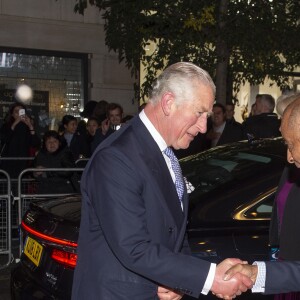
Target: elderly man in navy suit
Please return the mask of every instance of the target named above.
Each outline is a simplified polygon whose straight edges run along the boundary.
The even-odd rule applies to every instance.
[[[188,199],[180,168],[170,147],[177,149],[186,149],[196,135],[206,131],[207,118],[212,109],[215,93],[215,87],[208,73],[192,63],[182,62],[170,66],[162,72],[153,86],[149,102],[142,112],[98,146],[86,167],[82,179],[82,214],[79,237],[78,260],[74,276],[72,295],[73,300],[89,299],[112,300],[180,299],[184,293],[197,298],[201,293],[206,294],[210,291],[231,299],[253,285],[248,276],[238,274],[228,282],[223,280],[224,272],[240,260],[236,259],[228,259],[217,265],[199,259],[191,256],[186,237],[186,227],[188,207]]]

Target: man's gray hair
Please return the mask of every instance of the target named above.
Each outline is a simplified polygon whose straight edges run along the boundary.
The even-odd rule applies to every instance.
[[[259,96],[261,103],[263,103],[264,106],[268,108],[270,114],[271,113],[274,111],[275,105],[275,99],[269,94],[260,94]]]
[[[193,100],[189,93],[193,92],[193,86],[196,84],[202,84],[210,87],[215,95],[216,88],[210,76],[206,71],[194,64],[189,62],[178,62],[166,68],[158,77],[153,84],[152,89],[150,93],[150,97],[149,101],[155,104],[159,102],[160,98],[164,93],[169,92],[174,93],[176,103],[179,104],[184,101]]]

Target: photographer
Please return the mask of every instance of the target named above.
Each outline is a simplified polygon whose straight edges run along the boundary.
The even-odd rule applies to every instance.
[[[36,134],[36,133],[29,116],[26,113],[26,108],[23,104],[16,102],[11,106],[7,117],[5,122],[2,126],[0,130],[1,136],[1,157],[30,157],[30,150],[33,148],[39,149],[40,145],[40,138]],[[20,172],[24,169],[28,167],[28,161],[24,160],[6,160],[1,162],[1,168],[8,172],[11,178],[17,178]]]
[[[99,121],[101,125],[97,130],[94,138],[92,143],[91,144],[91,152],[93,153],[97,146],[116,130],[120,129],[123,115],[123,107],[116,103],[110,103],[109,105],[108,103],[106,115],[102,115]]]

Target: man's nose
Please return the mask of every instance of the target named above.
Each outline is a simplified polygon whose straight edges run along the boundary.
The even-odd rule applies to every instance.
[[[198,130],[198,132],[203,133],[205,133],[207,130],[207,116],[205,115],[206,116],[201,116],[197,121],[196,125]]]

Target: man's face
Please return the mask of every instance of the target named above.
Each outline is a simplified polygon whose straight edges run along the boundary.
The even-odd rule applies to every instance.
[[[74,134],[76,132],[77,128],[78,125],[76,120],[71,120],[68,124],[64,125],[65,131],[66,132],[72,134]]]
[[[119,108],[115,108],[117,109],[111,110],[109,112],[108,118],[109,120],[111,125],[120,125],[122,120],[122,114]]]
[[[223,108],[218,107],[214,107],[213,109],[213,113],[212,118],[213,125],[217,127],[222,125],[225,121],[225,114],[222,109]]]
[[[227,120],[231,120],[233,118],[234,114],[234,106],[232,105],[226,105],[226,118]]]
[[[287,161],[290,163],[294,163],[297,168],[300,168],[300,144],[299,133],[294,130],[289,125],[287,119],[289,118],[285,118],[283,119],[282,120],[281,127],[280,129],[283,137],[287,145]]]
[[[89,120],[86,127],[88,132],[91,136],[94,136],[98,127],[99,127],[98,124],[96,120]]]
[[[168,129],[166,133],[167,138],[168,142],[167,143],[176,149],[184,149],[188,148],[191,142],[198,133],[205,133],[207,129],[207,116],[211,113],[214,97],[213,93],[210,87],[202,85],[196,84],[190,94],[192,98],[191,101],[187,101],[182,104],[178,105],[174,104],[172,111]]]
[[[48,152],[53,153],[58,150],[60,143],[58,139],[57,141],[57,139],[53,137],[49,137],[45,142],[45,145]]]

